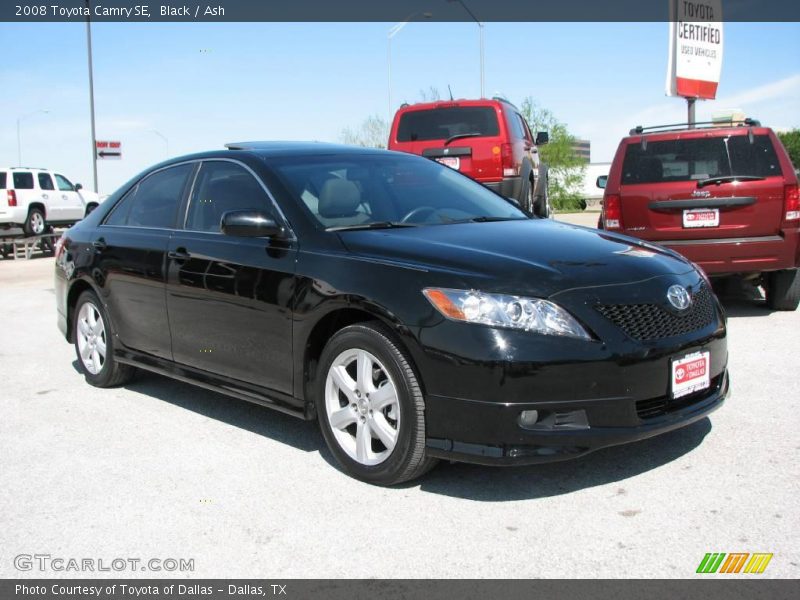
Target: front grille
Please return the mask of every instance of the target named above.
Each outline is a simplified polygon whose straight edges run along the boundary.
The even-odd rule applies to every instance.
[[[599,312],[619,327],[630,337],[637,340],[653,340],[677,336],[701,329],[709,325],[714,317],[714,305],[712,293],[705,284],[701,284],[700,288],[693,294],[691,306],[681,314],[673,312],[662,306],[655,304],[613,304],[609,305],[601,304],[596,307]]]
[[[674,400],[666,396],[638,401],[636,403],[636,410],[639,418],[645,420],[662,416],[687,407],[703,400],[719,390],[720,385],[722,378],[722,374],[711,379],[709,388],[695,392],[686,396]]]

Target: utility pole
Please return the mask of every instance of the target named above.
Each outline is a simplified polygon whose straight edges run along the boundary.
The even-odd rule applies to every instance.
[[[95,111],[93,77],[92,47],[91,34],[91,26],[90,22],[91,6],[90,0],[85,0],[87,11],[86,29],[87,39],[88,66],[89,80],[90,113],[91,125],[91,147],[92,156],[94,192],[98,193],[97,155],[96,144]]]
[[[696,117],[695,112],[695,108],[696,98],[691,97],[687,97],[687,109],[688,127],[691,129],[695,127]]]

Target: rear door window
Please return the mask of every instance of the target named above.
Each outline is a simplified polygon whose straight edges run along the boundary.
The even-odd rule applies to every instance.
[[[496,111],[492,107],[486,106],[464,107],[446,107],[429,110],[410,111],[403,114],[398,125],[397,142],[406,142],[440,140],[445,140],[455,135],[474,134],[481,136],[498,136],[499,128]]]
[[[46,173],[38,173],[37,176],[40,189],[45,190],[54,190],[55,188],[52,179],[50,175]]]
[[[13,180],[14,188],[18,190],[29,189],[34,189],[34,181],[33,174],[29,172],[14,172],[13,175]]]
[[[193,164],[188,163],[158,171],[144,179],[116,205],[107,219],[105,224],[124,226],[156,228],[174,228],[178,206],[182,198],[188,179],[194,168]]]
[[[509,113],[508,119],[510,128],[513,138],[522,140],[525,139],[525,134],[521,120],[520,116],[514,113]]]
[[[6,189],[7,179],[7,173],[5,172],[0,172],[0,189]]]
[[[623,165],[622,184],[656,183],[700,180],[718,176],[747,175],[766,177],[782,174],[771,140],[765,135],[754,136],[752,144],[747,134],[723,137],[683,139],[649,142],[645,145],[637,142],[628,145]]]

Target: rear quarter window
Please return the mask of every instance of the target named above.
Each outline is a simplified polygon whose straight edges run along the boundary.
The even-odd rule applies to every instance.
[[[0,189],[6,189],[7,180],[7,176],[6,172],[0,172]]]
[[[721,137],[682,139],[649,142],[645,145],[639,142],[630,143],[626,150],[622,172],[622,184],[654,183],[701,180],[712,177],[738,175],[750,175],[762,177],[781,175],[780,165],[770,139],[765,135],[753,136],[753,142],[747,134]]]
[[[13,173],[13,185],[16,190],[29,189],[34,189],[34,181],[33,174],[29,172],[19,172],[17,173]]]
[[[476,133],[480,136],[497,136],[500,132],[495,108],[488,106],[474,106],[472,107],[446,107],[428,110],[410,111],[402,114],[398,125],[397,142],[405,142],[439,140],[445,140],[455,135],[470,134]]]

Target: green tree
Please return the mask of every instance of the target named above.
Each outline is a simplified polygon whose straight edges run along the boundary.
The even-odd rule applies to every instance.
[[[800,169],[800,129],[796,128],[789,131],[777,133],[777,135],[786,149],[789,155],[795,169]]]
[[[549,133],[549,143],[539,148],[540,157],[549,168],[549,199],[556,210],[581,210],[583,201],[581,190],[586,164],[575,152],[576,137],[569,133],[566,125],[560,122],[550,110],[540,106],[529,96],[522,101],[520,111],[527,121],[533,132],[545,131]]]
[[[389,131],[389,124],[385,119],[376,114],[366,118],[358,128],[343,128],[340,138],[343,143],[357,146],[377,148],[386,148],[388,143]]]

